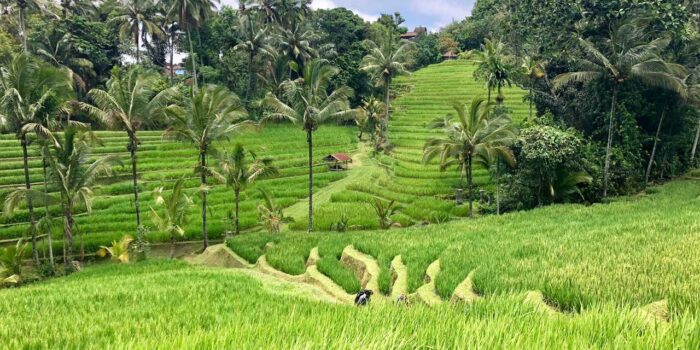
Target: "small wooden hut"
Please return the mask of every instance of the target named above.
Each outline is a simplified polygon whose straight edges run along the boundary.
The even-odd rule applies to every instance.
[[[330,171],[344,171],[348,169],[348,164],[352,163],[352,159],[348,154],[344,153],[334,153],[336,154],[331,154],[325,157],[324,158],[328,166]]]

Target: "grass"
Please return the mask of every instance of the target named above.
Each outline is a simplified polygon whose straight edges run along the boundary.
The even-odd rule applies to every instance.
[[[377,157],[379,161],[387,167],[387,174],[361,182],[356,182],[342,191],[334,194],[330,203],[319,204],[315,219],[319,222],[319,229],[325,229],[337,219],[337,212],[348,212],[355,229],[375,229],[377,224],[365,218],[367,198],[378,197],[399,202],[403,208],[403,215],[399,221],[404,226],[426,222],[438,222],[467,216],[467,211],[455,205],[451,199],[460,181],[457,171],[440,172],[436,162],[426,165],[422,164],[422,150],[426,139],[441,135],[436,131],[426,129],[426,123],[433,119],[450,113],[453,100],[467,102],[477,95],[486,96],[486,90],[483,82],[473,80],[473,74],[476,67],[471,61],[457,60],[429,66],[410,75],[394,80],[399,96],[392,103],[393,114],[389,126],[389,138],[394,148],[391,155]],[[526,92],[515,87],[505,89],[505,104],[515,121],[521,121],[527,116],[528,106],[523,100]],[[486,169],[474,169],[474,182],[478,189],[493,190],[490,177]],[[301,223],[291,227],[300,230],[306,228]]]
[[[278,205],[290,206],[307,196],[307,145],[303,135],[295,125],[268,125],[259,132],[250,132],[235,136],[230,141],[218,143],[218,149],[223,152],[229,150],[236,141],[260,156],[272,156],[281,171],[278,177],[261,179],[241,195],[241,225],[244,230],[254,228],[257,224],[257,205],[263,200],[255,187],[266,188],[272,195]],[[98,135],[104,144],[95,148],[95,155],[115,153],[123,157],[124,165],[115,167],[117,175],[112,178],[104,178],[96,188],[92,214],[88,215],[79,207],[76,222],[78,231],[86,234],[86,240],[90,249],[127,234],[135,235],[135,222],[130,167],[125,146],[127,142],[125,133],[100,131]],[[149,205],[153,205],[151,190],[165,184],[167,188],[174,180],[183,176],[187,177],[186,185],[196,201],[190,212],[190,221],[186,228],[186,239],[201,239],[201,205],[195,191],[199,186],[199,180],[194,170],[197,160],[196,150],[188,144],[162,141],[159,131],[146,131],[139,133],[142,144],[138,152],[142,221],[144,225],[151,226],[148,216]],[[20,147],[13,135],[0,135],[0,199],[8,192],[24,184]],[[321,164],[321,158],[330,153],[337,152],[353,153],[357,147],[354,127],[326,125],[320,128],[315,134],[315,161]],[[209,233],[212,238],[221,237],[224,232],[233,228],[229,215],[233,208],[233,192],[221,185],[215,185],[208,197],[209,217]],[[10,217],[0,215],[0,240],[21,237],[26,231],[28,216],[23,208]],[[314,169],[314,186],[317,191],[346,176],[344,172],[329,172],[325,166],[319,166]],[[30,179],[38,189],[43,187],[43,177],[37,148],[30,149]],[[168,238],[162,232],[152,231],[148,239],[156,241]],[[58,206],[50,209],[53,216],[61,218]],[[43,215],[43,208],[37,208],[38,215]],[[210,163],[215,164],[216,156],[211,156]],[[54,232],[61,232],[59,222]],[[56,242],[57,248],[62,243]]]
[[[439,257],[442,269],[436,280],[437,293],[444,299],[448,299],[457,285],[474,269],[474,288],[486,297],[532,290],[541,290],[547,299],[561,310],[576,312],[605,305],[614,305],[622,308],[642,306],[666,298],[674,315],[700,312],[700,263],[697,258],[700,245],[697,214],[700,210],[700,181],[688,179],[675,181],[651,190],[650,194],[621,198],[611,203],[588,206],[576,205],[560,205],[528,211],[424,227],[399,230],[335,233],[264,235],[247,235],[233,238],[228,243],[234,251],[250,253],[250,245],[258,246],[267,240],[276,242],[267,253],[268,260],[275,267],[289,273],[298,274],[303,272],[305,259],[312,247],[318,246],[320,254],[337,257],[345,246],[352,244],[359,250],[376,258],[381,268],[380,289],[386,293],[390,289],[389,263],[394,256],[401,255],[408,270],[408,286],[411,293],[422,285],[426,267]],[[330,275],[340,286],[354,283],[341,273]]]
[[[644,323],[630,311],[621,310],[609,305],[599,305],[578,316],[547,316],[522,303],[522,297],[507,295],[468,305],[428,307],[417,305],[407,308],[393,306],[358,308],[314,301],[311,294],[236,271],[190,267],[181,262],[152,261],[140,264],[95,266],[72,276],[0,292],[0,349],[97,348],[122,349],[228,349],[233,343],[237,349],[408,349],[431,348],[454,349],[476,348],[561,349],[645,348],[668,349],[700,347],[700,320],[691,315],[683,314],[662,331]]]

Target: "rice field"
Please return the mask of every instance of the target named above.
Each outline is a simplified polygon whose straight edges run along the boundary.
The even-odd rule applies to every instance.
[[[257,188],[264,188],[270,192],[278,205],[288,206],[308,196],[307,146],[305,136],[296,125],[268,125],[258,132],[246,132],[216,145],[219,152],[230,151],[235,143],[241,143],[246,149],[254,152],[259,156],[269,156],[274,158],[274,164],[280,168],[280,174],[273,178],[262,178],[242,194],[240,223],[244,231],[257,227],[257,205],[263,201]],[[127,140],[125,132],[97,131],[103,145],[94,147],[94,155],[116,154],[122,157],[124,165],[115,167],[116,176],[102,179],[94,191],[93,213],[87,214],[81,207],[76,217],[76,225],[79,235],[83,233],[87,248],[93,248],[127,234],[135,235],[135,222],[130,162],[126,148]],[[194,169],[197,162],[196,149],[188,144],[161,140],[161,131],[142,131],[139,137],[142,143],[137,155],[142,219],[144,225],[153,227],[148,217],[149,206],[154,205],[151,193],[153,189],[165,185],[167,190],[174,181],[184,176],[188,190],[195,200],[186,229],[186,240],[201,239],[201,206],[197,192],[200,180]],[[320,165],[315,167],[314,186],[319,189],[346,176],[344,172],[330,172],[321,159],[329,153],[342,152],[352,153],[358,150],[354,127],[324,125],[315,134],[314,146],[315,162]],[[14,135],[0,135],[0,199],[11,190],[24,186],[21,152],[18,141],[14,139]],[[230,214],[234,207],[233,192],[211,179],[213,187],[208,196],[208,227],[210,236],[215,239],[221,237],[225,231],[232,230],[232,222]],[[21,209],[11,216],[0,215],[0,241],[20,237],[27,231],[27,209]],[[38,149],[32,148],[30,154],[30,180],[35,188],[43,188],[43,175]],[[151,229],[148,240],[158,241],[166,238],[164,234]],[[49,208],[54,217],[60,217],[59,207]],[[212,155],[209,159],[210,165],[215,165],[217,157]],[[37,217],[43,216],[43,208],[36,208]],[[61,232],[60,220],[55,232]]]
[[[303,274],[310,249],[317,246],[321,258],[329,261],[327,275],[349,292],[357,290],[357,277],[344,271],[339,259],[344,248],[350,245],[376,259],[379,265],[379,290],[387,295],[393,286],[389,262],[399,254],[408,270],[408,292],[414,292],[424,283],[428,266],[436,260],[440,261],[441,270],[436,279],[436,292],[444,300],[448,300],[457,286],[473,271],[473,289],[486,298],[540,290],[549,304],[564,313],[584,313],[604,305],[626,308],[640,307],[660,300],[668,300],[672,317],[682,317],[687,314],[696,315],[700,312],[700,225],[697,214],[700,210],[700,180],[689,179],[669,183],[649,190],[647,194],[617,199],[610,204],[582,205],[560,205],[528,211],[435,225],[398,230],[315,234],[293,233],[272,236],[256,234],[235,237],[227,242],[230,248],[252,263],[263,254],[274,268],[293,275]]]
[[[453,101],[467,102],[477,95],[486,96],[487,91],[483,82],[475,80],[473,76],[476,66],[472,61],[457,60],[429,66],[410,75],[396,78],[394,88],[395,98],[392,102],[392,115],[389,124],[389,138],[394,148],[390,156],[380,155],[376,158],[386,170],[385,174],[365,183],[356,183],[332,197],[331,202],[319,205],[315,223],[316,229],[325,230],[336,220],[331,216],[339,212],[352,213],[349,224],[355,229],[374,229],[378,225],[364,217],[371,211],[366,199],[380,198],[396,201],[402,207],[401,214],[393,219],[404,226],[429,222],[434,223],[467,216],[468,208],[454,204],[454,194],[460,180],[456,170],[440,172],[436,161],[427,165],[422,164],[423,147],[426,140],[439,135],[439,131],[426,129],[426,124],[433,119],[444,116],[452,111],[451,106]],[[529,106],[523,100],[527,92],[515,87],[504,89],[505,105],[515,122],[525,119]],[[474,173],[475,193],[482,189],[488,192],[494,190],[488,170],[476,167]],[[297,225],[291,228],[304,229],[305,225]]]

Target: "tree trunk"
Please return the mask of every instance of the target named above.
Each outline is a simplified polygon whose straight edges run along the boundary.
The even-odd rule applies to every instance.
[[[200,154],[201,174],[202,196],[202,225],[203,245],[205,250],[208,246],[208,237],[206,220],[207,220],[206,212],[207,200],[207,193],[206,186],[207,182],[205,169],[206,165],[206,152],[202,151]]]
[[[308,220],[308,226],[307,230],[310,234],[313,230],[313,143],[312,141],[313,137],[313,133],[311,130],[307,130],[308,155],[309,177],[309,197]]]
[[[37,245],[36,228],[36,224],[34,216],[33,206],[33,202],[31,196],[27,192],[27,198],[26,196],[28,211],[28,215],[30,224],[30,228],[32,243],[32,254],[34,262],[38,267],[39,264],[39,259]],[[23,162],[25,182],[25,187],[28,192],[31,190],[31,184],[29,176],[28,158],[28,145],[29,141],[27,139],[26,134],[23,133],[20,140],[22,148],[23,154]]]
[[[659,140],[660,132],[666,113],[665,107],[662,112],[661,117],[659,123],[657,127],[656,133],[652,150],[646,171],[645,176],[645,187],[648,185],[651,171],[656,152]]]
[[[700,121],[699,119],[698,127],[696,133],[696,134],[691,152],[691,161],[693,161],[695,156],[698,144],[698,142],[700,138]]]
[[[51,267],[51,271],[55,274],[55,261],[53,252],[52,239],[52,235],[50,222],[48,222],[47,229],[47,239],[48,243],[49,259]],[[49,155],[46,153],[43,158],[42,163],[44,183],[44,194],[47,195],[48,193],[48,186],[47,169],[48,165],[45,157]],[[48,203],[47,201],[45,204],[45,214],[48,219],[50,217]]]
[[[469,194],[469,217],[473,219],[473,192],[472,171],[472,157],[468,155],[467,160],[467,183]]]
[[[386,78],[385,86],[385,94],[386,120],[388,121],[390,118],[390,91],[391,77]]]
[[[239,216],[239,206],[240,190],[235,188],[235,235],[239,235],[240,231]]]
[[[532,81],[529,93],[529,121],[533,120],[532,119],[533,98],[533,96]]]
[[[174,83],[174,37],[171,36],[169,44],[170,58],[170,85],[172,86]]]
[[[191,32],[188,28],[187,33],[190,49],[190,59],[192,66],[192,78],[193,76],[192,85],[192,94],[197,89],[198,85],[197,80],[196,59],[195,55],[192,41],[191,36]]]
[[[137,163],[136,156],[137,146],[137,141],[135,135],[129,135],[129,149],[131,160],[133,185],[134,197],[135,211],[137,228],[137,235],[139,242],[143,241],[140,217],[139,188],[138,190]]]
[[[136,28],[134,35],[134,38],[136,46],[136,60],[137,64],[140,64],[140,43],[139,38],[140,34],[138,22]]]
[[[255,82],[254,63],[254,58],[255,54],[252,50],[249,54],[249,82],[247,96],[248,101],[250,101],[254,95],[255,86]]]
[[[22,45],[23,50],[24,54],[28,52],[28,48],[27,39],[25,14],[26,10],[26,1],[22,0],[18,1],[19,7],[19,33]]]
[[[72,268],[71,264],[72,260],[73,252],[73,234],[74,220],[72,212],[72,206],[69,204],[64,204],[64,238],[65,246],[64,263],[66,271],[70,272]]]
[[[175,235],[171,234],[171,238],[170,253],[170,259],[174,259],[175,255],[176,238]]]
[[[603,197],[607,197],[609,182],[609,173],[611,153],[611,149],[613,138],[613,131],[615,111],[617,96],[617,88],[614,88],[613,93],[610,114],[609,118],[608,135],[606,150],[604,169],[604,182]]]

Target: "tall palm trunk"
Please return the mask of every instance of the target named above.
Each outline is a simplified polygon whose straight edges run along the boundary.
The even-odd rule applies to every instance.
[[[169,44],[170,66],[170,85],[172,86],[174,83],[174,65],[173,67],[174,61],[174,37],[171,36]]]
[[[64,240],[65,244],[64,265],[66,271],[71,271],[71,265],[73,253],[73,236],[74,220],[72,210],[72,205],[68,202],[64,204]]]
[[[34,216],[33,206],[33,202],[31,196],[27,194],[28,218],[29,216],[32,245],[32,254],[34,262],[38,267],[39,263],[39,259],[37,245],[36,228],[36,224]],[[22,147],[23,155],[23,162],[25,182],[25,186],[27,191],[31,190],[31,184],[29,176],[28,158],[28,145],[29,141],[27,139],[26,134],[22,134],[20,142]]]
[[[190,60],[192,65],[193,73],[192,71],[193,83],[193,90],[192,88],[193,95],[197,87],[198,87],[197,78],[196,60],[194,50],[193,44],[191,36],[191,32],[189,28],[187,30],[187,34],[190,50]]]
[[[467,157],[467,183],[469,194],[469,217],[473,219],[473,201],[474,197],[473,195],[472,162],[472,156],[470,155],[468,156]]]
[[[234,217],[235,223],[235,235],[239,235],[240,231],[239,216],[239,207],[240,189],[235,189],[235,219]]]
[[[140,243],[143,240],[140,217],[140,212],[139,191],[138,187],[137,166],[136,152],[137,150],[137,142],[135,135],[131,134],[129,138],[129,144],[128,149],[130,153],[132,172],[133,188],[136,220],[137,236]]]
[[[207,204],[207,193],[206,186],[207,182],[206,173],[204,170],[206,167],[206,151],[201,151],[200,154],[201,176],[202,194],[202,230],[204,250],[208,247],[208,241],[206,208]]]
[[[609,182],[609,174],[611,153],[611,149],[613,138],[613,131],[615,111],[617,98],[617,86],[613,90],[612,100],[610,114],[609,118],[608,135],[606,150],[604,169],[604,182],[603,197],[607,197]]]
[[[533,99],[533,95],[532,82],[530,83],[529,96],[529,120],[532,120]]]
[[[136,60],[137,64],[140,64],[140,52],[139,27],[137,22],[136,30],[134,32],[134,38],[136,46]]]
[[[698,127],[696,131],[696,134],[691,152],[691,161],[694,160],[698,144],[698,142],[700,138],[700,119],[698,122]]]
[[[308,155],[309,177],[309,197],[308,220],[308,226],[307,230],[310,234],[313,230],[313,139],[313,133],[311,130],[307,130]]]
[[[645,176],[645,186],[647,186],[649,181],[650,175],[658,144],[659,140],[660,132],[666,113],[665,107],[662,112],[661,117],[659,123],[657,127],[656,133],[652,150],[646,171]]]
[[[49,255],[49,259],[51,267],[51,271],[55,273],[55,262],[52,243],[52,237],[51,226],[48,222],[47,229],[47,239]],[[44,183],[44,194],[47,195],[48,193],[48,181],[47,170],[48,164],[45,157],[49,154],[48,153],[43,156],[42,164]],[[45,214],[47,218],[50,216],[48,202],[45,202]]]
[[[249,54],[249,80],[248,91],[246,95],[249,102],[254,95],[255,85],[254,59],[255,54],[252,50]]]
[[[175,235],[171,234],[171,238],[170,253],[170,259],[174,259],[175,255],[176,238]]]
[[[385,104],[386,106],[387,122],[390,118],[390,85],[392,79],[390,75],[386,80],[385,85]]]
[[[19,14],[19,33],[22,44],[23,52],[27,53],[28,51],[27,37],[26,28],[26,10],[27,4],[26,0],[18,0]]]

